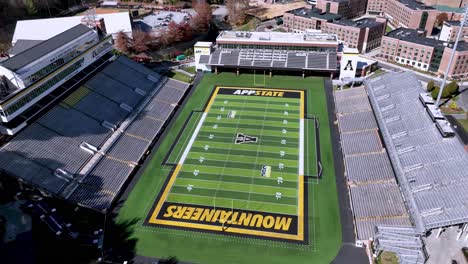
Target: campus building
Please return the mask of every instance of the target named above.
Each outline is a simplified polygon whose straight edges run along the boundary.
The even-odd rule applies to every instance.
[[[368,13],[383,13],[386,18],[388,19],[389,23],[396,27],[403,27],[413,29],[419,29],[425,31],[426,36],[430,36],[438,15],[441,13],[447,13],[449,20],[460,20],[463,12],[462,8],[449,8],[445,6],[429,6],[423,3],[414,0],[373,0],[368,6]],[[386,3],[382,2],[386,1]]]
[[[460,21],[455,21],[451,20],[453,21],[445,21],[443,24],[441,31],[439,35],[439,40],[444,41],[450,42],[454,42],[458,33],[460,29]],[[468,25],[465,25],[462,30],[462,34],[461,37],[465,37],[468,36]]]
[[[412,29],[399,28],[390,32],[383,37],[381,46],[380,57],[393,62],[410,66],[420,70],[435,72],[440,74],[444,73],[446,68],[452,51],[452,43],[440,41],[435,39],[425,38],[422,32]],[[456,53],[449,75],[450,78],[462,78],[466,77],[468,70],[467,66],[468,52],[468,45],[462,41],[458,46]]]
[[[241,71],[261,70],[272,75],[273,71],[292,71],[301,72],[304,77],[307,74],[318,74],[328,76],[332,76],[337,69],[337,53],[339,49],[339,45],[336,35],[323,33],[293,33],[271,32],[253,32],[223,31],[218,36],[212,52],[208,55],[200,55],[198,61],[196,61],[199,70],[203,70],[205,66],[215,72],[226,70],[235,71],[238,73]]]
[[[67,83],[67,80],[85,78],[84,74],[76,75],[89,66],[102,64],[101,58],[112,50],[112,38],[104,32],[100,33],[84,25],[79,24],[49,39],[36,43],[29,43],[32,47],[25,45],[23,50],[15,46],[16,50],[14,56],[0,63],[0,133],[12,135],[25,126],[28,121],[57,98],[72,88],[73,84]]]
[[[327,13],[337,14],[345,18],[352,18],[361,16],[366,13],[366,1],[358,0],[317,0],[316,7],[322,10]]]
[[[365,18],[354,21],[343,18],[339,15],[330,13],[323,13],[320,9],[306,8],[295,9],[284,14],[283,19],[283,27],[285,27],[288,32],[303,33],[309,30],[320,30],[324,33],[336,34],[339,41],[341,41],[350,48],[356,48],[360,52],[367,52],[380,46],[381,39],[385,31],[386,25],[386,19],[380,18],[375,19],[369,18]]]

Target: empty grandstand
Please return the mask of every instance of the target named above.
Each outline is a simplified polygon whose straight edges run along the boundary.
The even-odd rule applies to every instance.
[[[308,33],[304,34],[294,33],[268,32],[245,32],[225,31],[220,33],[216,41],[215,51],[208,55],[200,55],[198,63],[206,65],[216,72],[226,69],[234,70],[238,71],[244,69],[252,70],[250,69],[268,70],[272,75],[272,71],[279,70],[296,71],[304,74],[313,73],[319,73],[332,75],[337,69],[337,59],[338,43],[335,35],[318,33]]]
[[[0,167],[4,173],[19,179],[49,195],[56,197],[99,211],[107,211],[123,186],[149,148],[158,136],[188,88],[188,84],[164,77],[122,56],[110,64],[21,132],[0,150]]]
[[[397,252],[401,263],[424,263],[429,256],[424,247],[424,237],[433,229],[468,223],[468,211],[465,205],[467,198],[466,190],[468,186],[468,156],[461,141],[455,134],[451,126],[426,94],[420,83],[411,72],[387,74],[365,81],[367,92],[363,87],[335,92],[335,99],[345,161],[352,206],[358,240],[374,239],[374,249]],[[382,139],[383,148],[379,150],[378,143]]]
[[[335,91],[335,101],[346,171],[356,229],[356,236],[358,240],[367,240],[375,236],[375,225],[380,224],[410,226],[411,224],[390,163],[386,150],[383,146],[379,134],[377,124],[364,87]]]

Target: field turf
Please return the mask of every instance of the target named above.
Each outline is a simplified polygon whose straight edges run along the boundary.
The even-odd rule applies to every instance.
[[[297,216],[301,197],[298,189],[299,167],[303,166],[304,175],[317,175],[314,123],[307,119],[301,131],[299,123],[301,101],[295,98],[254,97],[217,94],[207,109],[206,105],[216,86],[232,86],[253,87],[253,75],[244,74],[238,77],[229,73],[207,74],[190,97],[159,147],[143,169],[141,177],[121,209],[117,218],[118,223],[137,221],[132,230],[132,238],[137,239],[136,254],[153,257],[165,257],[174,256],[183,261],[199,263],[245,263],[255,261],[259,263],[281,263],[292,262],[331,263],[341,244],[341,233],[332,154],[323,79],[277,76],[266,79],[266,87],[279,89],[306,90],[306,114],[316,116],[320,122],[320,147],[322,164],[324,168],[322,178],[313,180],[306,184],[305,219],[307,226],[306,243],[294,243],[283,241],[204,232],[199,230],[180,230],[145,224],[148,214],[152,209],[162,189],[167,188],[166,202],[263,212]],[[258,138],[258,143],[235,144],[238,133]],[[167,185],[167,178],[174,174],[174,166],[179,170],[171,185]],[[302,143],[306,153],[301,165],[299,149]],[[271,175],[264,175],[261,170],[266,166],[271,166]],[[235,118],[229,118],[228,113],[234,111]],[[282,183],[278,183],[278,177],[282,178]],[[301,132],[304,136],[300,143]],[[284,164],[280,170],[279,163]]]

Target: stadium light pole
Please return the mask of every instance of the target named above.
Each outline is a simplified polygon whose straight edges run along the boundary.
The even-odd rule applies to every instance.
[[[464,26],[468,19],[468,5],[466,5],[463,17],[460,22],[460,26],[457,35],[453,48],[444,76],[439,92],[437,98],[435,106],[439,107],[441,97],[445,86],[449,71],[450,67],[451,67],[458,43],[461,36],[462,30]]]

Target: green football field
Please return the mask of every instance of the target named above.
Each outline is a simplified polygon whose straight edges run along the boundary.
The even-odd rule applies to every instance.
[[[253,76],[246,74],[239,76],[227,73],[217,75],[207,74],[190,97],[158,149],[147,163],[139,181],[129,196],[117,218],[118,223],[136,223],[132,227],[132,237],[137,240],[136,255],[159,257],[175,256],[182,261],[201,263],[243,263],[255,260],[260,263],[282,263],[291,260],[319,263],[330,263],[341,245],[341,237],[335,181],[323,79],[282,76],[267,78],[265,87],[253,87]],[[317,150],[322,155],[323,176],[318,180]],[[320,121],[320,149],[317,149],[316,118]]]

